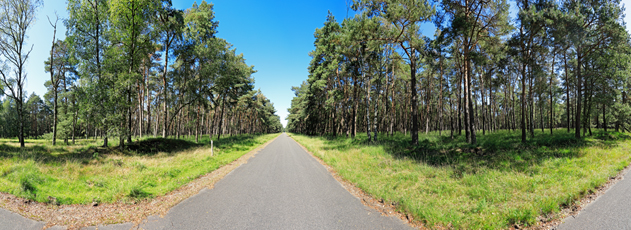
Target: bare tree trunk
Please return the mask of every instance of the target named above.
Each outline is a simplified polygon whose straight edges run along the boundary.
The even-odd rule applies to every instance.
[[[197,106],[197,110],[196,129],[195,135],[196,141],[196,143],[199,143],[200,125],[200,116],[201,110],[200,112],[200,107],[199,102]]]
[[[549,86],[550,102],[550,115],[549,122],[550,134],[552,137],[553,133],[553,125],[554,111],[553,107],[554,103],[552,85],[553,85],[553,81],[555,74],[554,70],[556,57],[556,54],[553,53],[553,60],[551,64],[551,73]]]
[[[466,90],[465,91],[466,103],[465,107],[468,117],[464,120],[468,120],[468,124],[469,136],[467,139],[468,143],[473,144],[477,143],[476,136],[476,130],[473,104],[472,97],[471,84],[472,84],[471,63],[468,57],[468,52],[465,55],[465,86]]]
[[[570,130],[571,123],[570,118],[570,84],[568,74],[567,57],[567,53],[564,53],[564,65],[565,69],[564,74],[565,72],[566,93],[566,105],[567,125],[567,131],[569,134]]]
[[[362,79],[366,80],[366,94],[365,98],[366,108],[366,130],[369,143],[371,140],[371,132],[370,113],[370,103],[371,99],[370,94],[371,84],[371,80],[369,76],[367,77],[364,71],[362,71]]]
[[[576,93],[577,91],[576,100],[577,106],[576,104],[575,123],[575,138],[578,139],[580,138],[581,118],[581,111],[582,107],[581,103],[582,97],[582,78],[581,67],[582,63],[581,56],[582,54],[580,44],[577,48],[577,68],[576,66],[577,71],[576,78],[577,78]]]
[[[411,136],[413,145],[418,145],[418,107],[417,94],[418,94],[416,85],[417,81],[416,76],[416,65],[415,52],[416,52],[412,47],[411,51],[410,62],[410,83],[411,102],[412,112],[411,116],[412,120],[412,125]]]
[[[521,109],[521,126],[522,132],[521,139],[522,143],[525,143],[527,134],[526,133],[526,99],[526,65],[524,62],[522,65],[522,77],[521,81],[522,81]]]
[[[431,96],[432,92],[432,90],[431,92],[432,84],[433,72],[432,74],[430,70],[430,73],[428,77],[428,85],[426,99],[426,114],[425,121],[426,119],[425,130],[425,134],[427,135],[429,133],[430,113]]]
[[[223,127],[224,121],[223,121],[225,105],[225,96],[226,98],[225,92],[222,98],[222,105],[220,119],[219,118],[220,123],[219,125],[218,140],[219,140],[221,136],[223,131]]]
[[[353,76],[353,83],[354,81],[353,90],[353,103],[354,103],[353,107],[352,118],[351,137],[354,138],[355,138],[357,129],[357,124],[358,102],[359,104],[358,95],[358,88],[356,76]]]
[[[604,103],[602,108],[603,122],[603,127],[605,132],[607,132],[607,126],[606,111],[606,106]]]
[[[439,126],[438,130],[439,132],[439,136],[442,136],[443,122],[443,75],[444,75],[443,71],[443,67],[442,62],[443,64],[442,54],[443,53],[439,52],[439,56],[440,60],[439,61],[440,69],[439,88],[439,106],[438,110],[439,114]]]

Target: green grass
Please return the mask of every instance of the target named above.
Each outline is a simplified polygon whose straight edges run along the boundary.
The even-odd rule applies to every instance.
[[[559,129],[550,137],[549,130],[536,132],[536,137],[522,145],[520,132],[501,131],[485,135],[478,135],[478,145],[470,145],[465,142],[463,135],[452,140],[447,132],[440,136],[436,133],[419,136],[419,146],[411,146],[409,135],[398,134],[393,137],[379,136],[380,141],[368,144],[365,132],[354,139],[343,137],[313,137],[291,134],[293,138],[336,170],[341,176],[375,197],[399,204],[397,208],[423,222],[428,226],[452,226],[458,229],[488,229],[507,228],[513,225],[530,226],[536,223],[538,216],[558,213],[561,208],[572,204],[619,172],[631,162],[631,137],[626,134],[597,132],[592,136],[579,141],[573,138],[573,134]]]
[[[114,147],[104,148],[95,146],[102,144],[92,140],[80,140],[75,146],[67,146],[62,143],[52,147],[49,140],[27,140],[26,148],[20,149],[16,139],[0,139],[0,191],[40,202],[50,202],[48,196],[55,197],[58,204],[88,204],[94,201],[103,203],[124,202],[151,198],[165,194],[178,188],[201,176],[235,160],[264,143],[274,138],[280,134],[268,134],[266,135],[240,135],[225,137],[218,141],[214,139],[215,153],[210,157],[210,141],[207,136],[201,139],[199,144],[191,142],[195,139],[173,139],[151,138],[142,139],[122,150]]]

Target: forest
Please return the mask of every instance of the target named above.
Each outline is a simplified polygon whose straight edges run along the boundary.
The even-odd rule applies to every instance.
[[[68,144],[78,138],[104,138],[103,146],[108,146],[108,138],[118,137],[121,146],[132,142],[132,137],[139,138],[145,136],[178,137],[182,135],[194,136],[197,141],[201,135],[218,136],[224,135],[281,132],[282,126],[272,102],[259,90],[254,90],[254,66],[247,65],[243,54],[238,54],[232,44],[216,36],[219,24],[213,11],[213,4],[203,1],[184,10],[174,8],[170,0],[67,0],[68,19],[51,16],[36,20],[48,20],[55,33],[37,36],[51,36],[50,55],[45,64],[45,72],[51,76],[44,84],[48,90],[45,95],[26,95],[24,88],[28,78],[24,67],[33,48],[28,43],[28,33],[34,22],[38,8],[44,4],[39,0],[1,0],[0,7],[0,89],[6,96],[1,98],[0,115],[0,137],[7,138],[17,137],[23,148],[25,138],[51,138],[53,145],[62,140]],[[63,26],[67,29],[64,40],[58,39],[57,29]]]
[[[358,132],[366,132],[369,141],[378,141],[378,135],[391,136],[398,132],[410,135],[413,146],[418,144],[418,132],[435,132],[453,137],[465,133],[467,142],[475,145],[477,136],[500,130],[520,130],[522,143],[535,136],[535,130],[540,129],[553,135],[556,129],[572,130],[576,139],[592,134],[592,128],[630,132],[629,81],[630,42],[628,33],[625,29],[623,6],[619,0],[591,0],[587,1],[567,0],[517,0],[511,3],[504,0],[475,1],[471,0],[353,0],[352,7],[358,14],[339,23],[332,14],[327,17],[323,27],[316,29],[308,79],[299,86],[291,88],[295,93],[289,113],[287,130],[310,135],[355,137]],[[427,31],[428,25],[434,25],[436,31]]]

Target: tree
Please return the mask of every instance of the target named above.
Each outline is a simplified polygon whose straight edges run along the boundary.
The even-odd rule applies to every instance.
[[[476,49],[480,44],[481,41],[500,34],[508,24],[508,5],[505,0],[480,1],[464,0],[452,1],[446,0],[442,2],[445,10],[451,17],[451,25],[449,29],[451,36],[459,38],[461,41],[462,64],[463,69],[462,73],[464,85],[464,95],[465,101],[464,105],[465,119],[465,129],[467,142],[472,143],[476,143],[476,131],[474,115],[474,107],[472,95],[472,84],[473,72],[472,59],[479,53]]]
[[[162,91],[163,105],[163,118],[164,120],[162,132],[162,137],[166,139],[167,133],[167,126],[168,114],[167,103],[168,83],[167,79],[170,50],[175,41],[182,36],[182,30],[184,22],[183,16],[183,12],[172,7],[171,1],[163,1],[162,6],[158,11],[158,19],[157,24],[159,29],[159,33],[162,40],[162,48],[164,51],[164,68],[162,73],[163,93]],[[202,5],[207,5],[203,0]],[[193,6],[194,9],[196,7],[196,3]],[[214,35],[214,28],[213,33]]]
[[[575,124],[575,138],[580,138],[580,130],[585,118],[580,114],[584,112],[583,91],[583,81],[586,76],[584,72],[587,57],[592,54],[605,48],[612,43],[613,40],[620,40],[618,37],[627,35],[625,31],[620,29],[622,27],[620,22],[622,15],[622,10],[619,0],[609,1],[602,0],[584,1],[569,0],[562,3],[565,13],[560,18],[558,26],[565,26],[569,28],[568,39],[576,55],[576,101]]]
[[[413,145],[418,145],[418,106],[417,77],[416,79],[417,68],[420,60],[418,52],[423,45],[424,41],[419,35],[420,24],[429,20],[436,10],[425,0],[354,0],[353,9],[365,9],[369,16],[377,16],[383,19],[389,34],[385,39],[392,43],[399,45],[406,55],[410,69],[410,94],[412,111],[411,115],[412,125],[411,131],[412,141]]]
[[[125,101],[119,113],[127,115],[121,121],[123,131],[120,136],[120,145],[124,147],[124,137],[127,137],[127,142],[131,144],[132,114],[133,104],[132,97],[134,90],[133,84],[139,81],[141,76],[139,69],[141,61],[147,53],[142,51],[152,45],[151,42],[153,38],[150,28],[150,23],[153,22],[154,13],[157,9],[153,8],[158,4],[153,0],[114,0],[109,2],[110,6],[110,17],[112,24],[112,38],[114,43],[120,44],[119,50],[126,58],[125,62],[126,66],[124,69],[119,69],[120,72],[115,73],[117,76],[116,84],[125,93]]]
[[[69,51],[77,60],[78,72],[82,79],[82,87],[85,92],[85,97],[81,97],[83,110],[90,115],[90,120],[96,127],[94,128],[103,130],[104,141],[103,146],[108,146],[108,137],[111,132],[113,110],[114,106],[109,97],[111,95],[113,84],[110,78],[104,74],[103,67],[105,60],[106,51],[109,49],[110,43],[105,37],[109,30],[109,6],[107,0],[68,0],[68,11],[69,17],[64,22],[66,29],[66,42],[68,45]]]
[[[24,128],[25,124],[24,117],[24,86],[27,75],[24,68],[32,50],[33,46],[29,48],[26,43],[27,33],[35,19],[35,15],[37,8],[43,3],[38,0],[0,0],[0,62],[2,62],[0,69],[1,80],[4,85],[6,95],[16,101],[17,116],[19,129],[18,135],[20,143],[20,147],[24,147]]]
[[[49,18],[49,22],[53,28],[53,36],[50,55],[49,62],[49,67],[46,72],[50,72],[50,79],[54,96],[53,116],[53,131],[52,144],[56,146],[57,130],[58,115],[57,92],[57,88],[59,84],[59,79],[55,79],[54,68],[54,63],[55,61],[54,56],[56,44],[56,36],[58,17],[57,17],[54,24]]]

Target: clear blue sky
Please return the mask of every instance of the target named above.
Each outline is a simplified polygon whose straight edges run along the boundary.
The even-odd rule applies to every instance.
[[[346,0],[326,0],[304,1],[286,0],[278,1],[242,0],[213,0],[215,7],[216,18],[219,22],[218,36],[233,44],[238,53],[243,53],[248,65],[254,65],[258,72],[254,74],[256,89],[260,88],[265,95],[273,102],[282,123],[286,124],[287,109],[290,105],[293,94],[290,86],[299,86],[308,76],[307,68],[310,61],[308,54],[313,49],[314,33],[315,29],[323,26],[328,11],[332,12],[340,23],[347,15],[347,9]],[[44,7],[39,9],[37,21],[29,33],[29,44],[33,44],[33,52],[26,68],[28,74],[26,90],[29,94],[33,92],[41,96],[46,92],[44,83],[51,75],[45,73],[43,64],[49,55],[53,32],[46,16],[54,17],[55,10],[63,18],[67,18],[66,5],[66,0],[45,0]],[[190,0],[173,0],[175,7],[182,9],[190,7],[194,1]],[[60,21],[58,28],[58,38],[63,39],[65,34],[65,28]],[[623,0],[624,6],[630,6],[631,0]],[[428,35],[433,35],[434,31],[422,31]],[[625,14],[630,15],[631,10],[627,9]],[[352,11],[348,11],[349,17],[353,16]]]

